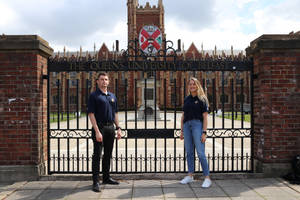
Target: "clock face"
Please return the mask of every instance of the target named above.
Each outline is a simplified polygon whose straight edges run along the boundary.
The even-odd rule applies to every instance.
[[[162,34],[159,28],[153,25],[145,25],[141,30],[139,36],[139,44],[144,53],[149,54],[156,54],[161,47],[162,43]]]

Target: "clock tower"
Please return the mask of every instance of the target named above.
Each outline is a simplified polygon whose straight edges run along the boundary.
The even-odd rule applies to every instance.
[[[138,0],[127,0],[128,16],[128,41],[136,39],[138,39],[141,31],[144,26],[155,26],[160,29],[162,35],[162,39],[165,39],[164,24],[164,8],[162,0],[158,0],[158,4],[156,5],[151,6],[149,2],[147,2],[145,6],[139,5]]]

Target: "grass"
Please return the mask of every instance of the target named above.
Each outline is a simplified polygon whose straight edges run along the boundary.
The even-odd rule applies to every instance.
[[[236,114],[234,111],[234,120],[240,120],[241,122],[242,118],[241,112],[239,112],[238,111],[237,116],[236,118]],[[244,120],[245,122],[249,122],[250,124],[251,120],[251,115],[249,114],[244,114]],[[232,113],[230,112],[225,112],[224,114],[224,118],[228,119],[232,119]],[[221,117],[222,117],[222,115],[218,116]]]
[[[56,122],[59,120],[57,119],[58,117],[57,113],[51,113],[50,116],[50,123]],[[60,113],[60,122],[67,121],[67,115],[68,117],[67,113]],[[76,112],[72,112],[72,114],[70,111],[69,116],[69,120],[76,119],[77,117]],[[86,115],[86,113],[82,112],[79,117],[79,118],[81,117],[85,117]]]

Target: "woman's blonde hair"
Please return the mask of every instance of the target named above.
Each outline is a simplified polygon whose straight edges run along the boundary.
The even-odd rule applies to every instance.
[[[199,80],[197,78],[193,77],[192,77],[189,79],[189,84],[190,82],[190,81],[194,81],[197,87],[197,95],[199,99],[205,102],[208,107],[209,107],[209,102],[207,97],[201,85]],[[190,95],[191,93],[190,89],[189,91],[188,91]]]

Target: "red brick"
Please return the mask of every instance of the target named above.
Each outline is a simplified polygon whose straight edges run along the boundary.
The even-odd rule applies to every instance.
[[[0,101],[5,107],[4,112],[1,112],[0,117],[0,126],[0,165],[26,165],[40,162],[38,155],[38,144],[42,142],[39,138],[38,134],[43,134],[47,136],[46,129],[37,132],[38,128],[42,127],[43,119],[45,117],[44,126],[47,126],[46,114],[42,115],[42,112],[37,112],[42,109],[38,109],[42,102],[47,100],[46,95],[42,96],[43,91],[40,89],[46,89],[46,82],[44,82],[44,86],[40,87],[41,80],[40,75],[41,65],[44,65],[45,73],[47,69],[47,60],[38,55],[39,51],[33,51],[29,50],[28,52],[24,51],[14,52],[0,52],[0,64],[1,68],[0,73],[0,97],[1,95]],[[8,99],[16,98],[16,100],[9,103]],[[46,151],[48,146],[44,146]],[[4,130],[5,135],[1,134]]]
[[[262,147],[264,155],[263,162],[288,162],[297,150],[299,154],[299,146],[300,107],[296,102],[300,102],[297,96],[300,96],[300,91],[296,89],[300,86],[300,81],[294,82],[295,77],[297,73],[299,74],[300,70],[296,71],[299,67],[300,63],[299,62],[300,50],[292,51],[288,50],[274,50],[262,51],[262,53],[255,54],[254,59],[254,73],[260,72],[258,78],[254,80],[254,116],[254,127],[255,132],[254,141],[254,155],[259,155],[257,147],[259,146],[260,138],[255,139],[257,135],[264,135],[265,143]],[[266,104],[272,105],[272,109],[269,109]],[[259,112],[260,114],[256,116],[255,112]],[[265,132],[260,133],[262,128]],[[270,138],[273,138],[272,142],[270,142]]]

